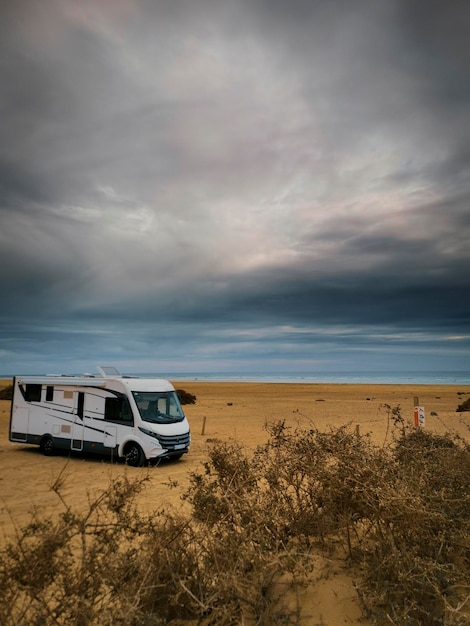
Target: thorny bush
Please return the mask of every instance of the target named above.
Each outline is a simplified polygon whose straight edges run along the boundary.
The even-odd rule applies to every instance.
[[[365,612],[378,624],[455,626],[469,622],[470,584],[470,496],[467,485],[470,468],[470,449],[465,441],[449,434],[442,436],[406,426],[397,407],[388,409],[395,426],[393,440],[380,448],[345,426],[322,433],[315,429],[291,429],[281,422],[268,426],[268,442],[251,454],[235,442],[215,442],[201,471],[192,473],[184,499],[190,506],[189,515],[163,509],[151,515],[143,515],[138,508],[139,493],[149,476],[130,482],[126,475],[115,481],[81,513],[73,510],[61,496],[61,476],[53,487],[63,503],[63,513],[58,519],[33,517],[31,521],[2,552],[0,566],[0,622],[6,626],[21,624],[156,626],[188,622],[206,625],[257,624],[303,624],[301,606],[289,611],[290,604],[277,594],[278,582],[290,581],[292,592],[309,580],[315,553],[341,551],[356,580],[356,587]]]

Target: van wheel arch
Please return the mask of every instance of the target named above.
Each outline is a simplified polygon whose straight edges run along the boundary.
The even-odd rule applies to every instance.
[[[52,437],[50,435],[46,435],[41,439],[40,444],[40,449],[45,456],[52,456],[55,454],[56,450]]]
[[[126,444],[124,448],[124,457],[128,465],[135,467],[140,467],[144,466],[145,462],[145,456],[143,451],[139,444],[135,442],[131,441]]]

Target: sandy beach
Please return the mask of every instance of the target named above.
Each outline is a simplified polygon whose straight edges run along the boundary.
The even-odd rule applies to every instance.
[[[171,505],[181,507],[180,497],[188,485],[191,472],[199,471],[212,441],[232,439],[252,449],[267,439],[266,424],[282,420],[292,427],[311,427],[324,430],[346,424],[364,434],[369,433],[375,443],[381,445],[390,440],[392,427],[387,408],[399,405],[405,421],[413,423],[414,398],[418,396],[420,405],[424,407],[426,419],[425,428],[439,433],[454,432],[464,437],[470,437],[470,413],[457,413],[456,409],[470,393],[470,386],[432,385],[415,386],[401,385],[287,384],[271,383],[235,383],[188,381],[176,381],[174,386],[197,396],[196,404],[183,407],[191,425],[192,442],[189,454],[179,461],[148,468],[132,468],[106,459],[65,455],[44,458],[37,447],[8,442],[10,401],[0,401],[0,535],[3,542],[12,536],[15,529],[29,521],[32,509],[49,514],[62,510],[62,504],[49,487],[61,472],[65,478],[63,493],[68,503],[78,508],[85,507],[90,497],[107,487],[110,480],[126,472],[130,477],[148,474],[149,478],[139,504],[148,512]],[[351,582],[339,570],[335,576],[318,584],[305,600],[311,604],[312,625],[322,618],[324,624],[359,623],[360,611]],[[0,389],[11,381],[0,381]]]

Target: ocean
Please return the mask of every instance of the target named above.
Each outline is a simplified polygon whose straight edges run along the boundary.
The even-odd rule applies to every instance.
[[[136,376],[148,378],[162,378],[174,381],[185,381],[192,380],[218,382],[254,382],[277,383],[326,383],[349,384],[398,384],[421,385],[470,385],[470,371],[386,371],[300,372],[196,372],[192,371],[182,372],[163,371],[159,372],[132,372],[121,369],[123,375]],[[0,374],[0,378],[13,378],[11,374]],[[80,375],[80,372],[69,372],[73,375]]]
[[[292,372],[270,373],[222,372],[163,372],[130,374],[143,377],[156,377],[168,379],[175,381],[193,380],[219,382],[255,382],[278,383],[327,383],[350,384],[406,384],[421,385],[425,384],[434,385],[470,385],[470,372],[453,371],[435,372],[430,371],[418,372],[395,372],[359,371],[351,372]]]

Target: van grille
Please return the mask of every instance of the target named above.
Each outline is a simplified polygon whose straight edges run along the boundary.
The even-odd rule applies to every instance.
[[[157,435],[158,440],[163,448],[170,450],[175,449],[176,445],[178,448],[176,449],[182,449],[181,446],[188,447],[190,442],[190,433],[189,432],[182,434],[173,436],[169,436]]]

